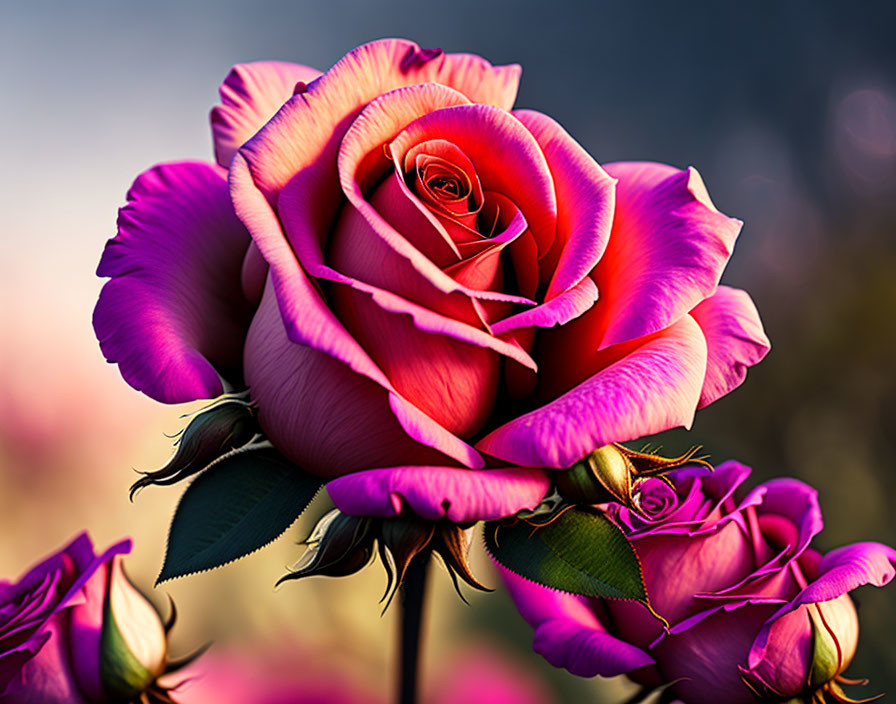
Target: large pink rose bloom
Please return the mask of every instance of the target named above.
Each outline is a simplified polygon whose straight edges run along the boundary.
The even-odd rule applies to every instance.
[[[641,498],[643,516],[614,504],[609,512],[628,537],[641,562],[648,595],[655,610],[671,624],[668,631],[641,605],[633,602],[591,599],[544,588],[503,569],[502,574],[519,611],[535,629],[534,648],[552,664],[581,676],[613,676],[626,673],[637,682],[651,686],[672,683],[672,693],[688,704],[754,704],[754,692],[777,702],[809,694],[830,684],[851,662],[858,642],[858,618],[848,592],[864,584],[885,585],[896,574],[896,550],[874,542],[845,546],[823,556],[808,545],[824,526],[815,490],[795,479],[774,479],[746,493],[737,490],[751,470],[733,461],[711,470],[692,467],[670,473],[675,489],[658,479],[646,480]]]
[[[422,515],[471,520],[507,515],[538,502],[548,485],[543,467],[568,467],[598,446],[690,424],[696,410],[734,389],[770,347],[748,294],[718,284],[742,223],[716,210],[697,172],[653,163],[616,163],[603,168],[552,119],[534,111],[511,111],[520,75],[519,66],[496,67],[476,56],[421,49],[407,40],[382,40],[356,48],[323,75],[304,66],[275,62],[240,65],[227,78],[212,117],[217,165],[183,162],[159,166],[138,177],[120,214],[118,235],[108,243],[97,273],[108,277],[93,318],[103,352],[132,386],[165,403],[215,397],[226,388],[221,379],[249,383],[264,431],[278,449],[304,469],[331,480],[335,502],[346,512],[388,515],[407,505]]]

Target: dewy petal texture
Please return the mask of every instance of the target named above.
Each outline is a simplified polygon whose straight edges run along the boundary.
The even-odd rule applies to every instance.
[[[677,323],[644,340],[638,347],[555,400],[496,429],[477,444],[477,448],[503,460],[527,466],[568,467],[596,448],[611,442],[622,442],[678,426],[689,426],[692,421],[706,369],[707,348],[703,335],[693,318],[686,316]]]
[[[219,89],[222,104],[215,107],[210,114],[216,161],[221,167],[228,168],[237,150],[263,126],[295,92],[303,84],[308,84],[322,74],[315,69],[294,63],[275,61],[260,61],[235,65]]]
[[[548,492],[550,482],[544,470],[517,467],[475,470],[443,466],[407,466],[369,470],[344,476],[330,482],[326,487],[331,499],[342,512],[351,515],[395,517],[405,509],[409,509],[424,519],[437,520],[444,518],[456,522],[491,520],[511,515],[521,510],[534,508]]]
[[[616,213],[608,247],[593,274],[601,297],[597,306],[601,313],[604,332],[600,349],[656,332],[679,319],[715,291],[742,223],[719,212],[711,202],[699,174],[692,168],[682,172],[665,164],[621,162],[605,165],[607,172],[618,180],[616,195]]]
[[[720,398],[739,386],[745,379],[748,367],[753,366],[763,359],[770,349],[770,343],[764,331],[757,311],[750,296],[744,291],[726,286],[719,286],[715,293],[695,307],[691,314],[697,321],[706,336],[708,348],[707,372],[699,404],[699,409]]]
[[[138,177],[128,194],[128,203],[120,210],[117,236],[108,242],[96,273],[111,278],[102,291],[94,313],[94,327],[106,360],[118,363],[123,376],[130,385],[161,402],[174,403],[217,396],[224,390],[219,375],[239,377],[242,344],[250,312],[239,285],[242,260],[250,242],[248,234],[234,214],[223,172],[216,166],[195,162],[180,162],[155,167]]]

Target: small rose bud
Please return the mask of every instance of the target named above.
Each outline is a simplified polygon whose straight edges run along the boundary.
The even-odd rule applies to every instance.
[[[338,509],[334,509],[320,519],[305,542],[308,547],[305,553],[292,571],[279,580],[278,584],[288,580],[311,576],[346,576],[359,571],[370,562],[374,549],[374,538],[371,519],[343,515]]]
[[[558,491],[562,497],[575,503],[595,504],[616,501],[627,506],[632,504],[632,483],[636,470],[623,451],[621,446],[610,444],[597,449],[567,470],[561,470],[556,473],[556,483]]]
[[[572,503],[589,504],[616,502],[636,511],[640,511],[635,490],[642,478],[658,475],[689,463],[709,466],[704,459],[695,456],[700,448],[695,447],[679,457],[667,458],[657,454],[633,451],[616,442],[597,449],[567,470],[556,470],[555,475],[556,488],[562,498]]]
[[[197,413],[179,435],[176,441],[176,452],[166,465],[158,470],[145,473],[130,489],[131,500],[140,489],[150,485],[171,485],[201,471],[221,456],[250,442],[259,431],[254,409],[250,403],[238,397],[228,397],[213,404]]]
[[[121,558],[113,559],[104,608],[104,616],[100,644],[100,672],[104,690],[113,699],[129,700],[139,695],[152,685],[166,670],[167,641],[165,629],[157,611],[129,580],[123,571]]]

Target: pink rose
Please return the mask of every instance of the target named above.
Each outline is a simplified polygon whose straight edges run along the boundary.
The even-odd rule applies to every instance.
[[[167,647],[165,630],[154,608],[131,584],[122,571],[120,555],[130,552],[130,540],[122,541],[97,557],[88,536],[81,534],[69,545],[33,568],[15,584],[0,582],[0,701],[4,704],[91,704],[136,699],[143,691],[154,689],[156,679],[165,672]]]
[[[534,648],[552,664],[581,676],[628,674],[634,680],[649,687],[672,683],[671,694],[690,704],[749,704],[756,701],[752,693],[780,702],[838,687],[836,680],[853,658],[858,641],[858,618],[848,592],[864,584],[884,585],[894,577],[896,551],[877,543],[853,544],[822,555],[808,546],[824,525],[814,489],[794,479],[774,479],[746,493],[737,490],[751,470],[735,462],[724,463],[713,473],[704,467],[676,470],[668,475],[676,489],[657,479],[646,480],[641,494],[643,517],[617,504],[608,509],[640,557],[647,592],[654,609],[671,624],[668,632],[640,603],[587,598],[544,588],[502,569],[504,579],[520,612],[535,629]]]
[[[331,480],[335,502],[345,511],[388,516],[406,504],[422,515],[465,521],[505,516],[538,502],[549,485],[540,467],[566,468],[598,446],[690,424],[696,410],[734,389],[770,348],[749,295],[718,283],[742,224],[715,209],[697,172],[653,163],[615,163],[603,168],[552,119],[538,112],[512,109],[520,73],[519,66],[495,67],[477,56],[426,50],[404,40],[382,40],[356,48],[323,75],[304,66],[273,62],[238,65],[225,81],[212,119],[217,165],[182,162],[155,167],[138,178],[119,217],[119,233],[106,247],[97,273],[108,277],[93,318],[103,352],[130,384],[158,400],[172,403],[217,396],[231,383],[248,383],[265,434],[285,456],[308,471]]]

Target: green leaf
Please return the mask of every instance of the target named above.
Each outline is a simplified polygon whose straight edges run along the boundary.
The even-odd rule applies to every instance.
[[[271,447],[246,449],[226,456],[213,464],[190,484],[180,501],[171,524],[165,561],[156,583],[221,566],[262,548],[284,533],[310,503],[322,485],[321,479],[306,472],[288,461]]]
[[[512,524],[492,522],[486,525],[485,535],[486,547],[498,563],[518,575],[536,583],[562,591],[591,597],[635,600],[649,605],[640,562],[634,550],[620,529],[600,512],[583,506],[559,509],[552,518],[539,520],[538,526],[520,520]]]

